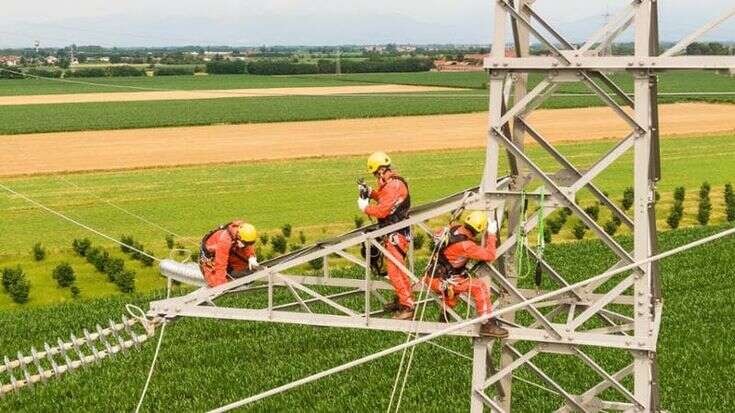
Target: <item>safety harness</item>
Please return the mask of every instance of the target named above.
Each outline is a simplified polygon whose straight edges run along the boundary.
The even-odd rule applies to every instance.
[[[380,228],[386,227],[404,220],[408,218],[411,205],[409,186],[406,180],[398,175],[394,175],[388,179],[396,179],[402,182],[407,187],[407,196],[398,205],[394,206],[393,211],[386,218],[378,219],[378,224]],[[402,233],[407,236],[411,232],[407,227],[397,232]]]
[[[228,222],[230,223],[220,225],[208,232],[202,239],[200,245],[200,266],[205,267],[205,266],[212,267],[214,264],[215,255],[206,249],[206,242],[217,232],[222,230],[226,230],[235,222]],[[233,272],[233,268],[229,264],[226,273],[233,278],[240,278],[253,272],[249,269],[245,271]],[[233,243],[230,249],[230,254],[239,258],[246,263],[248,258],[241,255],[235,247],[236,243]]]
[[[396,179],[402,182],[407,187],[407,196],[401,202],[394,206],[393,211],[386,218],[378,219],[378,227],[383,228],[404,220],[408,218],[411,206],[411,202],[409,186],[406,180],[398,175],[394,175],[388,179]],[[376,248],[371,248],[370,253],[370,262],[371,270],[376,274],[382,276],[387,276],[384,264],[383,255],[381,251]],[[392,239],[395,234],[400,234],[410,240],[410,228],[406,227],[391,234],[386,235],[385,239],[397,246],[397,241]],[[405,260],[407,252],[399,248],[397,249]],[[365,259],[366,252],[364,244],[361,248],[361,255]],[[364,195],[361,193],[361,197]]]
[[[216,227],[205,234],[200,243],[200,259],[202,258],[210,260],[214,258],[214,254],[207,250],[206,246],[206,242],[217,232],[222,230],[226,230],[229,226],[233,224],[233,222],[228,222],[230,223],[223,224]]]
[[[437,266],[436,269],[435,276],[443,279],[447,279],[464,274],[466,271],[466,265],[458,268],[453,267],[444,253],[451,246],[458,243],[466,241],[471,239],[467,235],[457,232],[461,225],[456,225],[451,227],[450,228],[448,238],[447,240],[438,252]]]

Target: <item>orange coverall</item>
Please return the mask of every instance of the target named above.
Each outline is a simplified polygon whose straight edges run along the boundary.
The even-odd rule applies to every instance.
[[[228,272],[237,271],[242,271],[249,268],[248,259],[255,255],[255,249],[253,245],[241,247],[235,235],[242,222],[236,221],[229,225],[226,229],[216,231],[203,241],[203,247],[211,258],[200,256],[200,268],[209,287],[214,287],[226,283]]]
[[[452,309],[457,303],[457,295],[469,292],[475,302],[476,311],[478,316],[489,314],[491,310],[491,303],[487,286],[483,281],[466,277],[464,270],[469,260],[484,261],[490,262],[496,259],[496,235],[487,234],[485,240],[485,247],[483,248],[474,241],[475,235],[463,225],[451,228],[451,237],[463,236],[467,239],[446,245],[440,252],[443,256],[443,261],[449,264],[449,276],[454,275],[454,281],[452,288],[455,293],[454,297],[447,297],[441,288],[443,279],[438,274],[432,278],[430,273],[425,276],[423,280],[435,293],[443,295],[445,305]]]
[[[369,216],[377,218],[379,222],[386,222],[395,213],[397,208],[409,197],[408,186],[392,171],[388,171],[378,181],[378,188],[372,191],[370,197],[377,202],[368,206],[364,212]],[[408,276],[395,265],[390,259],[386,259],[388,277],[396,292],[400,305],[413,308],[415,304],[412,295],[412,286]],[[405,263],[405,256],[410,240],[403,234],[398,232],[387,235],[384,246],[388,253],[399,261]]]

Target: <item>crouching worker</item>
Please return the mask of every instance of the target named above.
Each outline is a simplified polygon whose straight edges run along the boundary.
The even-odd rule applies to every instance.
[[[445,307],[452,308],[456,306],[458,296],[463,293],[467,293],[474,299],[477,316],[481,316],[491,314],[491,305],[490,296],[487,285],[481,280],[471,278],[466,268],[469,260],[492,262],[497,257],[495,248],[496,242],[497,224],[494,220],[488,225],[487,213],[479,211],[474,211],[466,217],[463,224],[450,227],[447,234],[442,230],[437,236],[445,237],[438,253],[436,268],[429,268],[423,280],[436,293],[442,295]],[[494,318],[481,325],[480,334],[484,336],[499,338],[504,338],[508,337],[508,331],[500,326]],[[485,233],[485,248],[477,244],[476,237]],[[442,312],[443,320],[447,319],[446,312]]]
[[[229,274],[236,278],[251,272],[259,267],[255,252],[254,244],[257,238],[257,232],[253,225],[238,220],[218,227],[207,233],[201,241],[199,262],[200,268],[209,287],[214,287],[226,283]]]

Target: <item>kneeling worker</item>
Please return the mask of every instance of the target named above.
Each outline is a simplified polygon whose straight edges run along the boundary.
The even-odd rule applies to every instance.
[[[253,225],[237,220],[228,224],[222,225],[208,232],[201,241],[199,262],[200,268],[209,287],[214,287],[226,283],[228,274],[234,272],[253,271],[259,267],[255,252],[254,244],[257,238],[257,232]]]
[[[434,292],[443,296],[445,307],[453,308],[457,303],[457,295],[468,292],[474,300],[478,317],[491,313],[491,303],[487,285],[481,280],[471,278],[468,273],[466,267],[469,260],[492,262],[496,257],[496,242],[497,224],[494,220],[488,224],[488,218],[486,212],[474,211],[466,217],[463,224],[450,227],[447,234],[437,234],[447,236],[439,251],[433,275],[430,268],[424,278],[424,283],[428,284]],[[508,337],[508,331],[500,326],[496,319],[490,319],[480,326],[480,335],[498,338],[504,338]],[[485,247],[480,246],[476,241],[477,234],[485,233]],[[446,320],[446,311],[442,317]]]

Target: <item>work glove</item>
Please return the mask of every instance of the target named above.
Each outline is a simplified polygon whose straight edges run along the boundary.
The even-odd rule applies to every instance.
[[[372,191],[372,188],[365,183],[364,180],[360,180],[359,182],[358,180],[358,187],[359,197],[363,199],[369,199],[371,195]]]
[[[258,258],[254,256],[250,256],[248,260],[248,263],[251,270],[256,269],[261,267],[257,259]]]
[[[369,199],[365,198],[358,198],[357,202],[358,206],[359,209],[364,212],[367,207],[368,207],[369,203]]]
[[[490,235],[496,235],[498,230],[498,226],[497,221],[493,220],[489,222],[488,221],[487,234]]]

